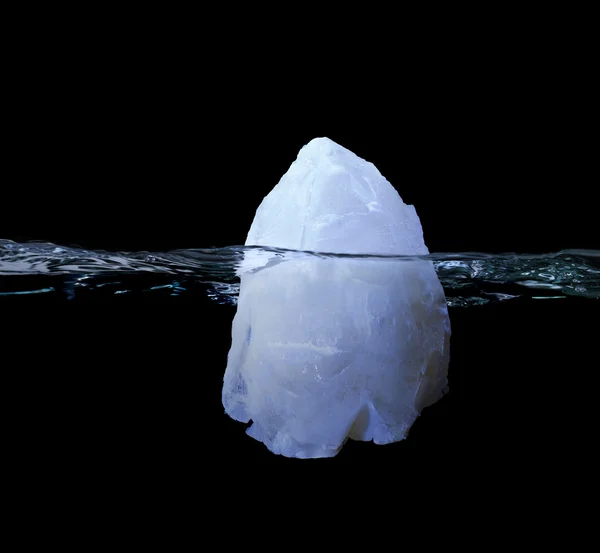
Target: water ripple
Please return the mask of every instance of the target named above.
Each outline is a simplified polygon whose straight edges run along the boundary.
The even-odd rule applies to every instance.
[[[419,259],[432,261],[445,291],[450,307],[460,307],[508,301],[518,298],[535,299],[556,299],[570,297],[600,299],[600,250],[567,250],[544,254],[507,253],[495,254],[477,252],[437,253],[424,256],[353,255],[298,251],[259,247],[233,246],[221,248],[175,250],[168,252],[112,252],[60,246],[44,242],[19,243],[0,239],[0,296],[63,294],[66,299],[74,299],[83,293],[122,296],[141,293],[179,296],[200,291],[219,303],[236,304],[240,278],[243,273],[261,270],[278,263],[305,257],[358,259],[371,262],[395,260],[401,262]]]

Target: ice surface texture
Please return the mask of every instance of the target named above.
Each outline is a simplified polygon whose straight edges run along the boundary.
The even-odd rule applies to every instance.
[[[420,221],[413,206],[405,205],[397,192],[372,163],[366,161],[327,138],[316,138],[301,149],[296,160],[259,207],[248,234],[246,245],[260,245],[298,250],[339,253],[419,255],[429,253],[424,243]]]
[[[232,328],[232,345],[229,353],[222,398],[226,412],[237,421],[254,421],[247,433],[276,453],[291,457],[334,457],[348,438],[386,444],[403,439],[423,408],[439,400],[447,383],[450,326],[444,293],[431,261],[308,257],[292,258],[241,276],[240,296]],[[373,165],[326,138],[318,138],[306,145],[281,181],[262,202],[253,221],[246,244],[342,253],[428,254],[415,208],[405,205],[395,190]]]

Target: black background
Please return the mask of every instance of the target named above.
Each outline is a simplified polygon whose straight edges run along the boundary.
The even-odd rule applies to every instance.
[[[595,216],[595,172],[586,112],[569,97],[557,106],[555,98],[485,93],[475,98],[458,96],[441,107],[433,96],[414,106],[410,95],[399,99],[403,104],[384,110],[368,110],[370,100],[340,103],[333,115],[317,102],[316,113],[297,111],[295,105],[268,106],[215,103],[212,96],[204,97],[205,105],[196,108],[196,96],[185,91],[184,104],[172,106],[173,97],[104,97],[97,92],[70,100],[60,99],[48,105],[28,105],[9,146],[9,201],[3,205],[2,236],[22,240],[31,239],[117,250],[161,250],[243,244],[257,206],[295,159],[299,149],[315,136],[326,136],[374,163],[405,200],[417,207],[430,251],[545,252],[568,248],[594,248],[599,242]]]
[[[593,197],[598,182],[593,141],[597,119],[591,67],[577,46],[566,52],[561,41],[518,47],[506,38],[483,46],[479,39],[454,49],[440,43],[423,54],[422,44],[380,67],[377,56],[356,58],[339,47],[316,63],[304,52],[262,67],[263,56],[238,49],[233,57],[199,47],[187,58],[144,43],[108,49],[109,39],[87,43],[55,35],[49,43],[20,43],[8,89],[0,229],[1,238],[50,241],[108,250],[162,250],[243,244],[257,205],[279,180],[303,145],[316,136],[327,136],[373,163],[419,213],[429,251],[548,252],[566,248],[600,248]],[[302,463],[277,457],[243,434],[243,426],[222,414],[220,394],[234,308],[218,306],[202,295],[182,300],[101,298],[71,304],[59,299],[20,298],[3,301],[4,364],[11,368],[12,422],[27,466],[82,475],[138,477],[144,473],[190,479],[201,465],[229,466],[253,460],[280,463]],[[433,455],[458,468],[486,462],[518,466],[568,455],[583,459],[589,422],[595,413],[589,373],[599,363],[589,347],[597,333],[597,301],[516,301],[511,304],[454,311],[450,394],[420,417],[407,441],[382,448],[350,442],[333,463],[394,461]]]
[[[416,205],[430,251],[555,251],[562,248],[599,247],[593,198],[598,181],[593,147],[598,121],[597,94],[589,34],[538,24],[535,29],[514,24],[511,28],[469,27],[469,33],[415,33],[390,34],[391,44],[377,42],[371,46],[323,44],[321,38],[278,57],[276,43],[255,41],[227,49],[202,34],[163,35],[145,27],[105,29],[87,26],[57,30],[29,21],[27,29],[13,39],[4,70],[4,167],[0,235],[6,238],[46,240],[95,248],[137,250],[221,246],[243,243],[256,207],[290,165],[300,148],[315,136],[327,136],[375,164],[408,203]]]

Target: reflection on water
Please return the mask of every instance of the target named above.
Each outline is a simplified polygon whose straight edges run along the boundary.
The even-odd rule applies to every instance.
[[[444,289],[449,306],[457,307],[504,301],[517,298],[552,299],[569,297],[600,298],[600,250],[569,250],[545,254],[440,253],[423,256],[380,256],[314,253],[259,247],[232,246],[223,248],[176,250],[168,252],[109,252],[59,246],[49,243],[18,243],[0,239],[0,296],[15,296],[31,294],[56,295],[69,299],[97,294],[119,296],[135,294],[179,296],[201,292],[221,303],[236,304],[238,295],[240,275],[300,259],[351,259],[372,265],[378,263],[404,263],[418,259],[431,262]]]

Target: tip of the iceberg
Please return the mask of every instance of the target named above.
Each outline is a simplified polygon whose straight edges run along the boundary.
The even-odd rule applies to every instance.
[[[324,155],[328,156],[336,152],[341,151],[348,152],[348,150],[327,137],[316,137],[309,142],[301,149],[300,154],[307,156],[315,156]]]

